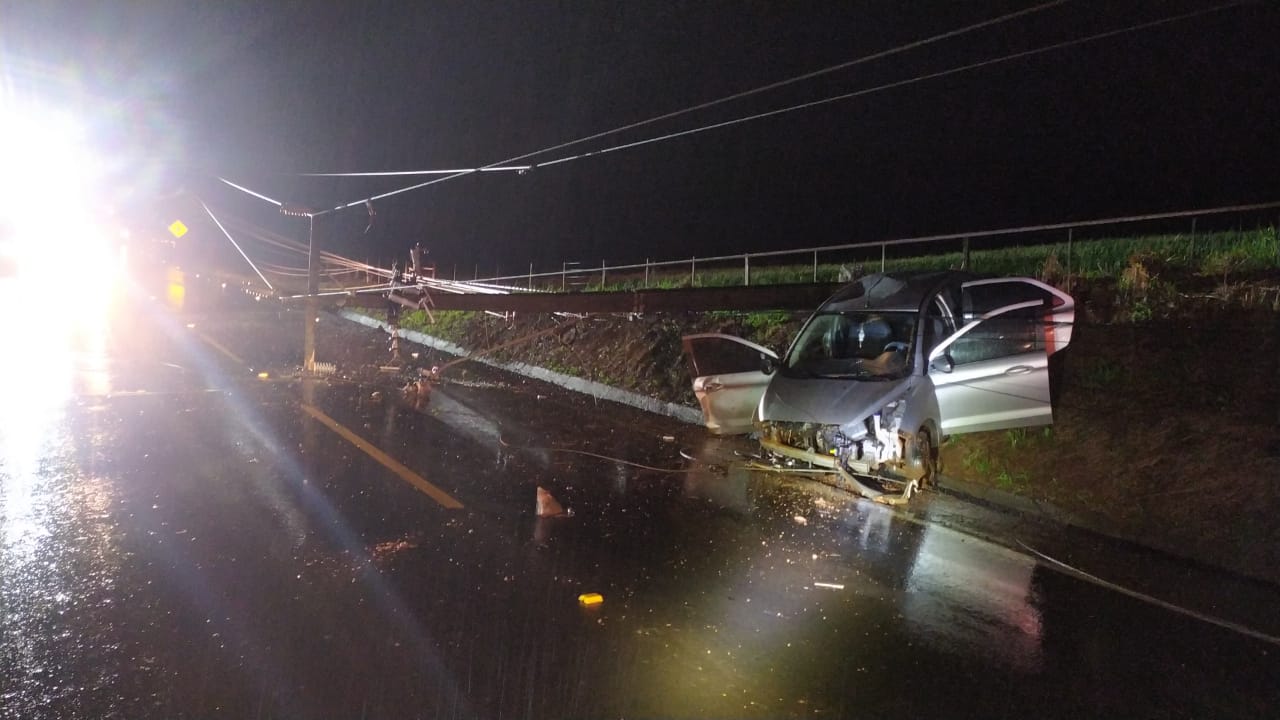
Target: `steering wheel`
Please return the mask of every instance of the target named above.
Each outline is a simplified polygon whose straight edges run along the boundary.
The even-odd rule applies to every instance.
[[[910,348],[906,342],[898,341],[890,341],[884,345],[883,350],[884,352],[893,351],[906,351]]]

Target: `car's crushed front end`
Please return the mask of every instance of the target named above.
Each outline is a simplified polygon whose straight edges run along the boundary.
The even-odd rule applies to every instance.
[[[926,464],[912,458],[918,430],[931,416],[930,392],[918,392],[930,382],[917,368],[922,364],[919,355],[919,306],[921,294],[900,282],[869,280],[869,287],[884,290],[894,301],[889,308],[871,307],[866,294],[828,303],[804,325],[761,398],[755,416],[763,449],[791,464],[797,461],[858,477],[914,481],[926,474]]]
[[[903,403],[890,404],[864,417],[845,424],[822,424],[805,422],[761,421],[758,425],[762,446],[770,452],[782,457],[824,467],[840,466],[849,473],[864,476],[891,475],[897,477],[906,475],[907,448],[912,438],[902,430],[902,415]]]

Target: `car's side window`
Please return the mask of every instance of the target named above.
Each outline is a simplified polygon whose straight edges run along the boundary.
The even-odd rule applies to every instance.
[[[1012,280],[1008,281],[974,283],[966,285],[962,292],[963,311],[966,321],[975,319],[991,311],[1014,304],[1036,300],[1042,301],[1044,309],[1053,307],[1056,297],[1049,291],[1027,282]]]
[[[982,322],[954,342],[947,351],[956,366],[1009,356],[1044,349],[1042,325],[1036,314],[1038,308],[1026,308],[995,317]]]
[[[745,344],[726,338],[700,338],[693,343],[692,358],[697,376],[721,375],[758,370],[763,359],[761,352]]]

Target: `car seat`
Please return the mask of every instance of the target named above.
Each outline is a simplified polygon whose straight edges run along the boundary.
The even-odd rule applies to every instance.
[[[884,350],[885,346],[892,337],[893,333],[892,327],[887,320],[879,316],[867,319],[862,325],[858,334],[852,335],[851,339],[855,345],[855,351],[850,355],[866,358],[873,358],[879,356]]]

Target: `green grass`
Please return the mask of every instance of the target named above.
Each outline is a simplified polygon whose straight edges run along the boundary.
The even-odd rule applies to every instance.
[[[1076,373],[1076,382],[1082,387],[1098,391],[1110,389],[1124,377],[1124,368],[1114,361],[1107,358],[1093,358]]]
[[[415,310],[401,315],[400,325],[403,329],[424,332],[436,337],[455,341],[464,338],[470,319],[479,313],[468,311],[451,311],[447,310],[433,311],[434,323],[424,310]]]
[[[1274,226],[1249,230],[1190,234],[1173,234],[1131,237],[1110,237],[1073,242],[1070,255],[1071,274],[1079,279],[1118,278],[1135,256],[1158,267],[1193,274],[1222,276],[1225,282],[1232,274],[1280,269],[1280,246]],[[1048,265],[1065,272],[1068,262],[1066,242],[970,251],[969,269],[986,274],[1039,276]],[[647,287],[662,289],[685,287],[718,287],[743,285],[744,274],[741,267],[698,267],[692,278],[687,266],[651,271]],[[811,264],[752,267],[751,284],[778,284],[838,281],[842,264],[819,264],[816,272]],[[959,268],[964,260],[961,251],[886,258],[885,271],[928,270]],[[646,285],[642,273],[612,276],[602,288],[598,277],[583,288],[590,291],[640,289]],[[848,266],[860,265],[867,274],[881,270],[878,256]],[[920,251],[927,254],[928,246],[920,245]]]

